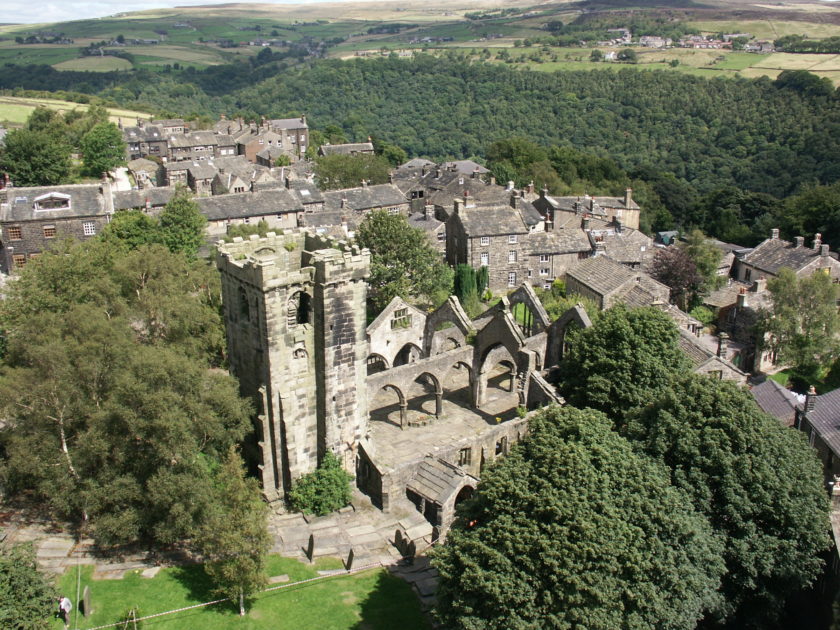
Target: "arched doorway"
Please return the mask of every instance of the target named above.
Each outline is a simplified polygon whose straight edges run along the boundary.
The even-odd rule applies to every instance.
[[[405,365],[416,362],[418,359],[422,358],[422,351],[418,346],[412,343],[406,343],[395,356],[393,363],[394,367]]]
[[[387,360],[382,356],[376,353],[369,355],[366,361],[367,369],[367,374],[370,375],[385,371],[388,367]]]

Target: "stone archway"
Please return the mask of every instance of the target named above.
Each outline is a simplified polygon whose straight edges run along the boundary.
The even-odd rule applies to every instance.
[[[399,403],[399,425],[401,429],[405,429],[407,424],[407,401],[401,389],[395,385],[389,383],[382,387],[382,391],[392,391],[397,394]]]
[[[396,354],[392,363],[393,367],[396,367],[413,363],[424,357],[421,349],[416,344],[409,342],[404,345]]]
[[[366,359],[367,371],[367,375],[375,374],[390,369],[386,358],[379,354],[373,353]]]

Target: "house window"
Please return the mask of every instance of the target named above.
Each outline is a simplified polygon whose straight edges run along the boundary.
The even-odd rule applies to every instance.
[[[540,268],[540,270],[539,272],[541,276],[548,276],[549,274],[549,269],[547,268]]]
[[[393,215],[395,215],[399,213],[399,207],[389,207],[388,209],[387,207],[388,214]]]
[[[532,271],[533,270],[529,269],[527,271],[527,278],[531,278],[532,276]]]
[[[20,226],[12,226],[7,228],[7,232],[10,240],[22,240],[22,231]]]
[[[509,263],[513,263],[517,262],[517,252],[514,250],[510,250],[508,256],[508,261]]]
[[[26,256],[23,254],[13,254],[12,259],[14,267],[21,267],[25,266],[26,262]]]
[[[245,188],[240,186],[241,187],[234,187],[234,193],[243,193],[245,192]]]
[[[446,236],[445,232],[442,231],[437,234],[437,240],[440,241],[445,241],[446,237]]]
[[[516,284],[517,276],[516,272],[509,272],[508,277],[508,286],[512,287],[517,285]]]
[[[582,252],[578,252],[578,259],[581,260],[586,259],[590,256],[588,251],[580,251]]]
[[[751,269],[746,269],[744,278],[747,282],[751,281]]]
[[[489,264],[489,253],[483,251],[480,255],[481,266],[488,266]]]
[[[508,242],[509,244],[513,244],[517,243],[517,235],[513,234],[508,236]]]
[[[462,466],[470,464],[471,460],[471,448],[464,448],[459,450],[459,454],[458,465]]]
[[[87,222],[83,222],[83,234],[86,236],[92,236],[96,234],[96,226],[95,222],[89,221],[85,221]]]
[[[539,262],[544,263],[550,262],[549,261],[549,255],[547,254],[540,254],[539,258]]]
[[[412,322],[412,317],[408,308],[402,308],[400,309],[396,309],[393,313],[391,321],[391,329],[408,328]]]
[[[55,226],[44,226],[43,229],[43,234],[44,238],[54,238],[56,235],[56,230]]]
[[[480,245],[484,246],[488,246],[490,243],[490,237],[481,237],[480,240]]]

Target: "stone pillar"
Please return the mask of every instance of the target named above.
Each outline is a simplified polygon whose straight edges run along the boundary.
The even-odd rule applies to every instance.
[[[408,405],[407,401],[401,401],[399,405],[400,409],[400,427],[403,431],[407,425],[407,409]]]
[[[441,391],[435,391],[435,416],[438,420],[442,414],[443,392]]]

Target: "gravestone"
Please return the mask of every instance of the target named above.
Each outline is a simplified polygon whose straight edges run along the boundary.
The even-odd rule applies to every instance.
[[[90,587],[86,585],[84,588],[82,600],[81,605],[83,616],[87,617],[93,612],[91,606],[91,600]]]
[[[354,551],[351,549],[349,552],[345,567],[346,568],[349,572],[352,568],[354,560]]]
[[[310,534],[306,554],[310,562],[313,562],[314,554],[314,534]]]

